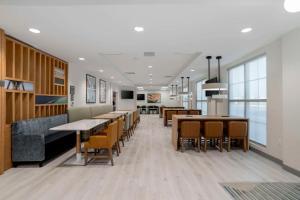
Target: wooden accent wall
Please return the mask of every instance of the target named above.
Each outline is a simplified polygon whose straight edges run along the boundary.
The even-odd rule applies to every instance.
[[[3,79],[7,80],[18,81],[29,83],[32,83],[33,87],[33,91],[25,91],[2,88],[3,92],[3,96],[0,98],[4,101],[5,109],[0,113],[5,113],[5,118],[0,118],[5,128],[1,132],[4,144],[0,146],[4,146],[4,170],[11,168],[12,164],[11,159],[11,124],[16,121],[20,120],[24,120],[32,118],[43,117],[66,113],[67,108],[67,104],[43,104],[37,105],[35,101],[37,95],[46,96],[67,96],[68,92],[68,63],[50,55],[31,46],[4,34],[3,32],[5,53],[2,52],[3,57],[6,64],[2,65],[3,71]],[[64,79],[64,85],[60,85],[54,84],[54,68],[57,67],[64,71],[65,76]],[[2,159],[0,159],[0,165]],[[1,172],[1,166],[0,168],[0,174]]]
[[[4,166],[4,140],[5,142],[4,135],[5,115],[4,113],[5,99],[4,87],[0,87],[0,176],[4,171],[5,167]],[[5,36],[4,31],[0,29],[0,80],[2,80],[4,79],[5,69]]]

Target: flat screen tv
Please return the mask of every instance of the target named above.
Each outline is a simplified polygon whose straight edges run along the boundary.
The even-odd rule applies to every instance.
[[[121,93],[121,99],[133,99],[134,97],[134,92],[132,91],[122,90]]]
[[[145,94],[137,94],[137,100],[145,100]]]
[[[218,95],[219,93],[219,91],[205,91],[207,97],[210,97],[214,95]],[[210,79],[205,82],[206,83],[217,83],[218,81],[217,77]]]

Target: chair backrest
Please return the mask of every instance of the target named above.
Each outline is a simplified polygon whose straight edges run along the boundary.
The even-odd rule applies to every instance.
[[[164,111],[167,112],[167,120],[172,120],[172,116],[177,114],[177,112],[172,110],[168,110],[170,111]]]
[[[109,125],[108,128],[108,135],[110,146],[112,146],[117,142],[118,138],[118,123],[119,122],[115,121]]]
[[[133,124],[133,113],[130,112],[128,113],[129,117],[129,122],[130,128]]]
[[[130,117],[127,113],[124,117],[124,130],[128,131],[128,130],[130,127]]]
[[[246,137],[247,135],[247,122],[243,121],[230,121],[228,124],[228,135],[231,137]]]
[[[215,136],[215,138],[220,137],[223,135],[223,122],[219,121],[208,121],[204,122],[204,136],[206,137],[210,137],[214,138]]]
[[[134,111],[133,114],[133,122],[135,122],[137,118],[137,111]]]
[[[188,113],[190,115],[199,115],[200,114],[198,110],[189,110]]]
[[[199,138],[200,136],[200,122],[198,121],[182,121],[180,125],[180,133],[181,137],[186,138]]]
[[[187,115],[188,113],[188,111],[186,110],[178,110],[177,113],[179,115]]]
[[[118,120],[118,139],[123,135],[124,121],[123,117],[120,117]]]

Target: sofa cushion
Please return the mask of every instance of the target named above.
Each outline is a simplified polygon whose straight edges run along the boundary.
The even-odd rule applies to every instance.
[[[47,144],[59,139],[72,134],[76,134],[75,133],[74,131],[51,131],[49,130],[45,136],[45,144]]]
[[[105,105],[100,105],[90,106],[90,110],[91,114],[92,117],[107,113],[112,112],[113,110],[113,106],[111,105],[103,104]]]
[[[72,122],[84,119],[91,119],[92,117],[90,112],[90,108],[88,107],[76,107],[72,108],[69,108],[68,111],[68,116],[69,122]]]
[[[24,120],[16,122],[12,124],[12,134],[15,135],[44,135],[46,131],[47,133],[48,128],[47,123],[47,119],[45,118],[35,118],[37,119]]]

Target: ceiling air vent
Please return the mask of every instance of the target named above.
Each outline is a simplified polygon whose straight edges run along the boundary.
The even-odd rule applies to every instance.
[[[163,77],[167,78],[172,78],[176,76],[173,75],[167,75]]]
[[[134,72],[125,72],[125,74],[132,75],[137,74]]]
[[[144,52],[144,56],[147,57],[151,57],[155,56],[155,52]]]

